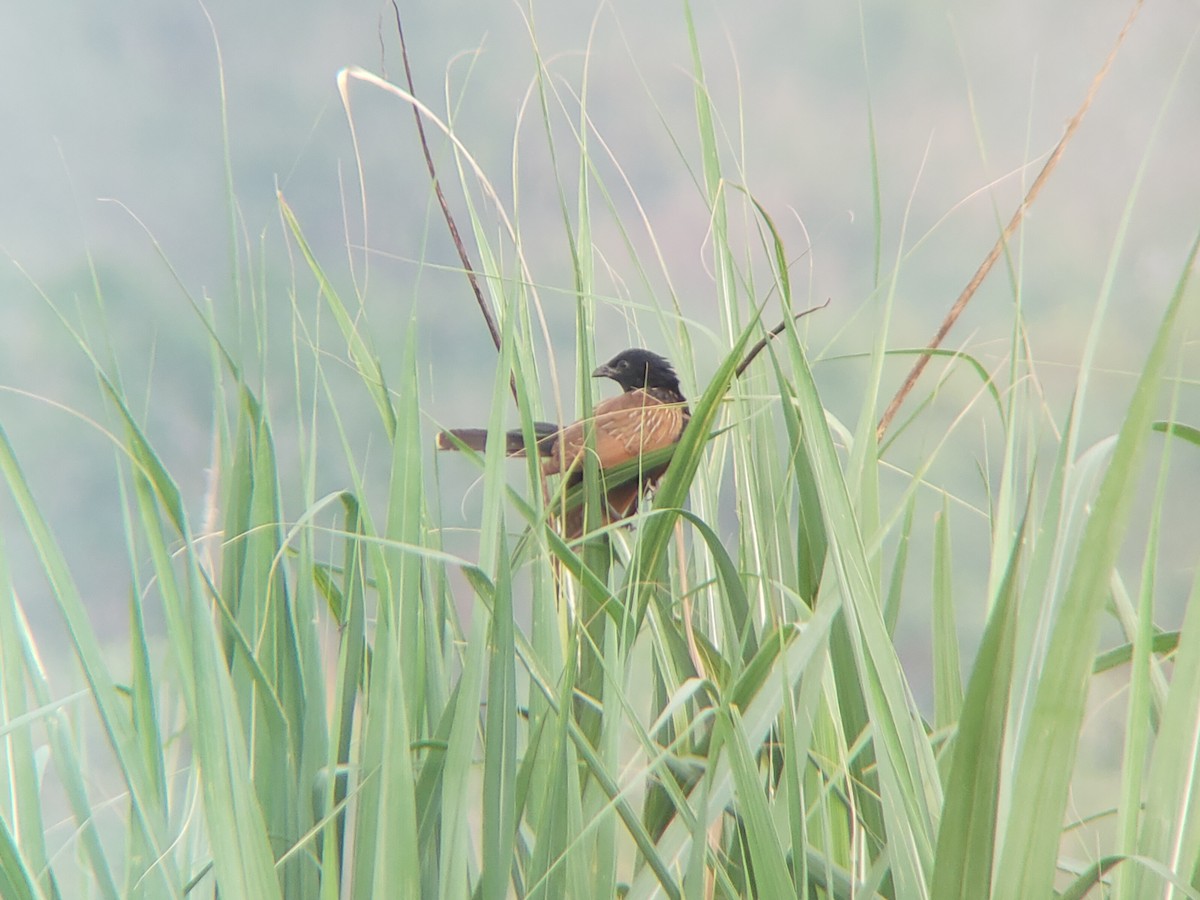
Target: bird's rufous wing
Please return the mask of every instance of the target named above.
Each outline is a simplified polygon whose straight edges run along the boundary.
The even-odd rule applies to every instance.
[[[645,391],[638,389],[607,399],[596,405],[592,419],[577,421],[561,431],[543,468],[547,474],[562,472],[577,465],[586,447],[588,428],[595,428],[594,446],[600,469],[609,469],[675,443],[681,435],[685,423],[683,403],[665,403]]]

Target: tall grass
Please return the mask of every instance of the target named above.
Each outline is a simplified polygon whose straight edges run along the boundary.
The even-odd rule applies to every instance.
[[[111,364],[64,318],[112,411],[106,432],[117,452],[130,570],[130,661],[118,669],[106,654],[61,547],[1,429],[0,472],[64,620],[87,700],[54,694],[0,546],[0,897],[111,897],[890,897],[1199,896],[1200,839],[1192,786],[1199,759],[1200,626],[1194,602],[1179,633],[1162,633],[1154,619],[1159,514],[1171,483],[1170,454],[1195,432],[1161,425],[1189,305],[1197,245],[1183,261],[1119,429],[1100,444],[1080,449],[1106,295],[1100,301],[1072,403],[1044,428],[1019,303],[1014,306],[1010,362],[977,392],[998,411],[1002,429],[978,454],[999,457],[983,504],[990,523],[985,629],[973,657],[961,651],[953,567],[955,505],[945,501],[932,539],[934,715],[923,716],[893,640],[913,544],[926,540],[914,517],[915,497],[942,465],[940,441],[910,468],[898,493],[880,488],[887,449],[875,437],[888,341],[883,327],[870,354],[860,422],[844,426],[823,407],[770,201],[737,189],[717,133],[691,19],[700,183],[710,209],[717,335],[708,334],[667,300],[654,309],[667,355],[681,362],[694,414],[652,505],[634,524],[570,545],[552,527],[559,504],[531,461],[519,486],[497,445],[476,458],[483,491],[477,541],[468,555],[447,550],[413,326],[390,367],[358,296],[343,295],[283,197],[280,213],[299,268],[291,290],[293,394],[246,374],[262,367],[221,342],[225,327],[197,304],[197,335],[212,347],[213,449],[210,503],[196,522]],[[543,420],[540,292],[486,173],[455,138],[452,167],[482,290],[500,330],[489,428]],[[551,152],[580,162],[576,183],[559,183],[577,301],[576,355],[581,377],[594,365],[595,259],[591,222],[614,208],[584,100],[572,106],[542,70],[535,79]],[[1064,853],[1070,789],[1094,672],[1125,666],[1131,685],[1113,844],[1086,861]],[[389,452],[386,494],[369,491],[338,408],[356,400],[373,406]],[[331,317],[359,396],[349,401],[331,381],[315,322]],[[87,736],[96,722],[121,791],[97,794]],[[282,289],[242,278],[244,324],[260,324]],[[300,466],[280,464],[275,409],[294,403]],[[358,69],[341,78],[352,123],[356,90],[382,90],[408,104],[409,92]],[[65,846],[49,847],[48,785],[62,792],[73,827]],[[317,461],[334,455],[349,474],[338,492],[317,494]],[[1151,472],[1149,534],[1130,537],[1131,504]],[[736,373],[747,348],[781,315],[788,324],[744,373]],[[1140,572],[1117,565],[1123,540],[1147,545]],[[1099,654],[1100,627],[1112,619],[1125,635],[1111,653]],[[572,146],[550,122],[573,108]],[[165,634],[147,632],[147,608],[162,610]],[[950,367],[982,370],[974,359],[949,353]],[[891,296],[882,290],[878,321],[889,321]],[[595,499],[598,473],[588,471],[584,491]]]

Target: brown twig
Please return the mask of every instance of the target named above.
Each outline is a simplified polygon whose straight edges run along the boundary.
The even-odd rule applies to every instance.
[[[754,359],[767,345],[772,339],[784,331],[789,321],[785,319],[778,324],[751,348],[735,370],[734,376],[739,378]],[[828,307],[831,301],[827,299],[823,304],[809,308],[793,316],[791,321],[797,320],[811,313]]]
[[[414,103],[413,110],[420,143],[429,175],[450,234],[486,325],[497,351],[501,349],[501,337],[497,322],[483,294],[466,248],[437,176],[419,108]],[[416,98],[416,93],[397,0],[392,1],[408,93]],[[510,385],[515,401],[517,397],[515,374],[510,373]]]
[[[1136,1],[1108,56],[1094,78],[1080,107],[1069,122],[1063,135],[995,244],[957,299],[926,349],[929,352],[938,348],[1005,248],[1052,172],[1058,165],[1067,145],[1074,136],[1091,105],[1117,54],[1143,5],[1144,0]],[[926,352],[919,357],[900,388],[890,402],[877,426],[877,441],[882,439],[903,402],[911,391],[930,360],[932,353]]]

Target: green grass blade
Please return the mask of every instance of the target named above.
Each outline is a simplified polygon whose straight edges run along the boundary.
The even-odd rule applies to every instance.
[[[304,236],[301,226],[287,202],[280,195],[278,200],[285,222],[318,283],[345,341],[363,382],[368,388],[389,434],[396,428],[396,418],[380,363],[360,331],[360,327],[341,299],[339,294],[326,275]]]
[[[1200,855],[1200,817],[1195,809],[1194,786],[1200,773],[1200,748],[1196,737],[1200,732],[1200,713],[1195,698],[1200,695],[1200,578],[1196,578],[1188,601],[1166,705],[1144,779],[1144,797],[1135,849],[1139,857],[1167,862],[1170,871],[1187,878],[1195,872]],[[1167,888],[1162,875],[1133,861],[1121,871],[1124,896],[1134,898],[1161,894]]]
[[[1012,810],[1039,809],[1039,815],[1008,831],[1001,860],[997,897],[1017,899],[1048,894],[1053,881],[1070,775],[1084,712],[1086,691],[1110,574],[1127,522],[1137,483],[1138,464],[1150,433],[1154,405],[1169,349],[1184,304],[1187,283],[1200,243],[1199,236],[1192,246],[1180,283],[1166,310],[1136,386],[1108,466],[1091,511],[1063,595],[1047,652],[1047,664],[1041,677],[1014,773]]]
[[[488,642],[488,677],[486,693],[486,715],[483,770],[482,824],[483,860],[481,895],[484,900],[503,900],[508,894],[508,884],[513,862],[513,851],[516,826],[515,813],[516,740],[518,699],[516,689],[514,631],[511,575],[507,566],[508,557],[502,546]]]
[[[42,895],[22,856],[21,850],[4,817],[0,817],[0,897],[13,900],[34,900]]]
[[[26,690],[25,653],[22,638],[27,632],[18,599],[11,583],[5,546],[0,536],[0,786],[0,897],[58,896],[54,876],[49,867],[40,799],[41,777],[31,728],[25,722],[30,714]]]
[[[958,721],[962,712],[963,696],[961,669],[951,573],[953,559],[951,545],[948,500],[944,500],[942,510],[935,523],[933,583],[933,636],[935,727],[941,729]]]
[[[940,786],[932,753],[884,620],[874,575],[867,559],[855,511],[805,354],[789,332],[788,344],[796,377],[795,400],[800,420],[807,425],[806,437],[829,542],[830,566],[836,585],[823,583],[822,591],[837,591],[846,610],[847,640],[857,674],[848,687],[862,691],[872,728],[874,753],[879,767],[881,799],[897,893],[910,898],[924,896],[932,866],[936,811],[941,805]]]
[[[938,832],[936,858],[930,894],[939,900],[969,899],[990,896],[997,837],[997,815],[1004,772],[1004,733],[1008,720],[1014,656],[1019,564],[1025,533],[1023,526],[1010,552],[1009,561],[974,664],[952,744],[949,773]]]
[[[792,883],[785,858],[785,852],[763,791],[760,773],[754,761],[754,748],[735,707],[731,707],[718,719],[720,731],[725,733],[719,743],[728,755],[739,809],[745,825],[747,846],[753,863],[755,890],[760,896],[783,897],[794,895],[796,890]]]

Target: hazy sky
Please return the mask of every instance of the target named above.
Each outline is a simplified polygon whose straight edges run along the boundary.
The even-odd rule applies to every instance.
[[[801,221],[812,239],[814,292],[854,305],[870,290],[871,207],[867,101],[875,117],[885,254],[894,258],[907,213],[906,250],[950,213],[913,258],[914,270],[945,281],[924,285],[923,295],[950,290],[967,278],[975,257],[939,258],[968,232],[978,238],[961,251],[981,255],[994,232],[989,185],[1004,178],[994,195],[1003,214],[1060,134],[1127,15],[1129,4],[1113,2],[901,3],[825,4],[754,1],[696,4],[694,12],[709,83],[732,158],[744,155],[744,173],[731,169],[771,210],[797,254],[805,248]],[[8,124],[0,148],[0,248],[42,280],[78,264],[86,247],[118,267],[155,263],[137,215],[194,290],[222,288],[229,265],[215,41],[200,3],[120,0],[100,7],[79,3],[68,24],[60,6],[22,3],[8,8],[0,35],[0,120]],[[698,168],[689,51],[682,3],[412,3],[404,8],[420,92],[431,106],[444,112],[446,87],[456,100],[460,131],[511,205],[511,160],[514,144],[528,161],[520,173],[525,217],[553,229],[558,212],[535,102],[516,123],[535,73],[531,30],[557,90],[579,90],[584,52],[589,54],[588,102],[594,123],[639,195],[681,290],[704,290],[705,279],[688,277],[701,264],[706,223],[693,179]],[[333,81],[340,66],[355,65],[396,76],[400,68],[390,6],[376,2],[269,3],[216,0],[206,5],[221,46],[227,88],[234,185],[251,234],[277,226],[273,190],[280,184],[322,250],[344,240],[342,189],[355,193],[347,124]],[[1113,229],[1200,17],[1197,0],[1148,3],[1038,215],[1051,220],[1056,266],[1095,268],[1112,243]],[[1169,281],[1200,196],[1197,156],[1200,70],[1193,59],[1182,67],[1139,201],[1170,233],[1136,222],[1130,245],[1155,287]],[[445,247],[425,222],[426,184],[405,109],[368,88],[354,91],[379,252],[415,258],[426,236]],[[545,253],[551,267],[566,247],[561,239]],[[570,108],[556,115],[560,127],[577,117]],[[561,170],[571,192],[574,170]],[[941,309],[945,296],[923,298]]]

